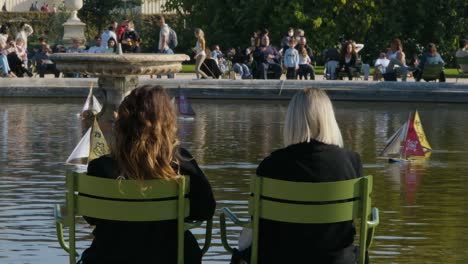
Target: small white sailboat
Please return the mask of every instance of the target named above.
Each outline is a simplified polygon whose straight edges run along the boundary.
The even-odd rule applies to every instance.
[[[89,128],[85,134],[81,139],[70,155],[66,160],[66,164],[72,164],[85,165],[89,163],[90,161],[99,157],[110,153],[110,150],[102,132],[96,119],[94,119],[93,125]]]
[[[102,111],[102,106],[99,102],[97,98],[93,95],[93,85],[91,82],[89,93],[87,97],[86,101],[82,109],[81,114],[82,116],[83,114],[83,113],[87,111],[91,111],[94,115],[96,115]]]
[[[186,121],[190,121],[194,120],[195,115],[196,115],[188,99],[179,87],[179,91],[178,94],[175,98],[174,104],[176,107],[178,115],[178,119],[181,120]]]
[[[381,156],[389,158],[389,162],[398,162],[415,160],[420,159],[424,159],[429,157],[432,149],[425,135],[419,115],[418,110],[413,113],[410,113],[408,120],[394,133],[386,143],[385,147],[381,153]]]

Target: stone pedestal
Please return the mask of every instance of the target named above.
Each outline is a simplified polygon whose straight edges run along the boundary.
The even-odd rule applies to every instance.
[[[84,33],[86,24],[80,21],[71,21],[69,20],[63,24],[64,28],[64,33],[63,40],[67,41],[71,41],[73,39],[78,39],[82,41],[86,40]]]

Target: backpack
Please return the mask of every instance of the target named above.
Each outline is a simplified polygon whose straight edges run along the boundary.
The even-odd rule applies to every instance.
[[[168,46],[172,49],[176,48],[178,44],[177,33],[171,28],[169,28],[169,35]]]

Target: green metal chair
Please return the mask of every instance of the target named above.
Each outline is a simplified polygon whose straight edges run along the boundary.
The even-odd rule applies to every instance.
[[[182,176],[179,181],[155,180],[148,180],[143,182],[132,180],[124,180],[108,179],[90,176],[82,173],[68,171],[66,177],[67,194],[66,199],[66,214],[62,215],[62,209],[59,204],[55,206],[55,215],[57,236],[60,245],[69,255],[69,262],[74,264],[79,255],[76,251],[75,220],[76,216],[87,216],[100,219],[124,221],[154,221],[177,220],[178,239],[177,264],[184,264],[184,231],[192,228],[201,226],[203,222],[185,223],[185,219],[189,214],[189,200],[185,197],[189,190],[189,178]],[[206,226],[205,242],[202,252],[206,253],[211,243],[212,220],[208,220]],[[63,228],[64,224],[69,227],[69,242],[65,243]]]
[[[436,81],[440,78],[440,74],[443,70],[444,69],[444,65],[442,64],[425,64],[422,72],[421,79],[423,79],[426,81]]]
[[[227,208],[223,208],[220,217],[221,237],[224,248],[229,252],[233,253],[233,248],[229,246],[226,233],[226,217],[230,218],[235,224],[252,229],[253,234],[250,264],[256,264],[258,255],[259,223],[260,219],[265,219],[289,223],[314,224],[333,223],[352,220],[360,218],[359,264],[363,264],[365,260],[365,253],[371,244],[376,227],[379,223],[379,212],[377,208],[371,208],[372,175],[346,181],[314,183],[304,182],[293,182],[254,176],[252,180],[251,189],[254,195],[249,202],[249,213],[252,217],[252,221],[241,220]]]
[[[462,66],[463,64],[466,68],[468,64],[468,56],[465,57],[458,57],[456,58],[458,67],[457,69],[459,74],[458,74],[456,78],[456,82],[458,82],[458,78],[463,77],[464,77],[468,76],[468,72],[467,71],[463,71]]]

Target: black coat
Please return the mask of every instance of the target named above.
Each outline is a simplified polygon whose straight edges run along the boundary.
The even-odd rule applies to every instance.
[[[319,263],[323,264],[332,263],[352,263],[354,248],[353,244],[355,233],[355,229],[352,221],[330,224],[290,224],[261,219],[259,238],[259,263]],[[326,144],[313,140],[309,143],[303,143],[292,145],[274,152],[262,161],[257,170],[257,175],[277,179],[301,182],[325,182],[347,180],[362,176],[362,166],[358,154],[333,145]]]
[[[83,252],[82,260],[87,264],[101,264],[110,263],[114,264],[155,263],[171,264],[176,263],[177,251],[177,224],[175,220],[156,222],[129,222],[104,220],[85,217],[88,223],[97,227],[93,230],[94,239],[90,247]],[[216,206],[211,187],[206,177],[188,151],[181,148],[180,153],[184,159],[180,161],[180,174],[190,176],[190,191],[189,195],[190,205],[190,214],[187,220],[206,220],[212,218]],[[88,166],[88,175],[114,179],[120,175],[117,162],[109,156],[103,156],[90,162]],[[185,263],[201,263],[201,251],[194,236],[187,230],[185,236]]]

